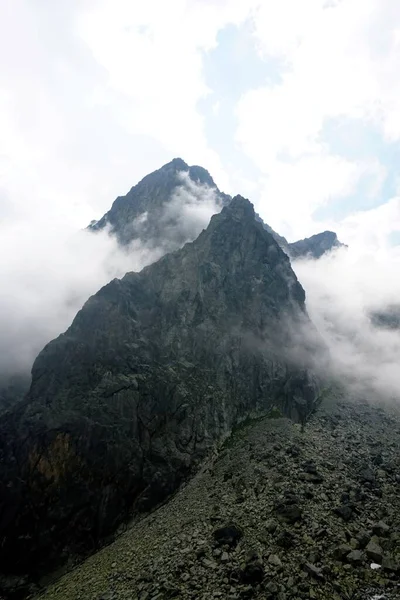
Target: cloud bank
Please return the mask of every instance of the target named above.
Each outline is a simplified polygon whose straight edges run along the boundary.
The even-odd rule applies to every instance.
[[[350,247],[346,249],[340,248],[316,261],[308,260],[298,260],[293,265],[297,275],[306,291],[308,313],[328,347],[330,352],[332,373],[327,373],[337,378],[339,382],[370,399],[393,399],[400,400],[400,329],[390,329],[375,326],[371,317],[375,311],[385,311],[394,305],[398,305],[400,294],[400,281],[397,275],[400,268],[400,251],[393,249],[377,252],[361,253],[355,248]]]

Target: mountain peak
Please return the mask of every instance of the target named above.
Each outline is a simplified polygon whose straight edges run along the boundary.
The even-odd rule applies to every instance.
[[[163,166],[162,169],[164,170],[168,168],[173,168],[176,170],[180,170],[187,171],[189,168],[188,164],[181,158],[180,157],[176,157],[171,161]]]
[[[96,231],[109,227],[111,234],[115,235],[121,245],[127,245],[136,239],[149,248],[158,248],[165,251],[175,250],[187,241],[194,239],[207,224],[210,217],[230,201],[230,197],[220,192],[208,171],[200,166],[190,166],[182,159],[177,157],[157,170],[147,175],[125,195],[117,198],[110,209],[100,220],[89,225],[89,230]],[[198,222],[195,218],[183,219],[181,215],[191,211],[195,213],[195,207],[201,203],[205,204],[205,222]],[[187,231],[189,221],[193,230]]]
[[[234,217],[238,219],[249,218],[253,220],[255,219],[255,213],[253,204],[247,199],[240,195],[236,195],[231,201],[229,205],[224,209],[230,212]]]
[[[314,258],[318,258],[336,248],[343,247],[347,247],[339,241],[336,233],[328,230],[317,234],[316,234],[308,238],[289,244],[289,253],[292,258],[309,257]]]

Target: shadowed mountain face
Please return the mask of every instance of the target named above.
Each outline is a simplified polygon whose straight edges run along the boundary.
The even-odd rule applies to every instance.
[[[68,330],[46,346],[34,362],[31,389],[24,403],[5,415],[0,424],[0,561],[3,572],[43,573],[72,553],[93,547],[122,521],[130,510],[147,509],[166,497],[205,455],[209,448],[248,415],[264,413],[276,405],[284,414],[303,420],[314,408],[318,398],[318,385],[304,362],[294,362],[294,356],[307,356],[307,350],[294,341],[297,325],[313,330],[304,307],[305,294],[290,266],[290,261],[271,235],[256,221],[252,204],[238,196],[213,219],[196,240],[141,271],[114,280],[89,299]]]

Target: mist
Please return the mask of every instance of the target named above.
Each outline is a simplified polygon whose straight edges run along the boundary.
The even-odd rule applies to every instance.
[[[367,398],[400,399],[400,330],[395,328],[379,327],[373,317],[374,312],[385,312],[397,303],[400,296],[400,281],[398,277],[400,265],[400,254],[397,248],[387,248],[369,252],[363,249],[349,247],[338,249],[318,260],[298,260],[293,262],[293,267],[306,292],[306,302],[309,315],[329,349],[331,374],[326,372],[327,364],[323,365],[324,375],[332,376],[358,394],[364,394]]]
[[[7,218],[0,223],[0,274],[2,283],[0,289],[0,380],[16,374],[29,372],[34,359],[43,346],[66,329],[87,299],[113,278],[122,276],[129,271],[138,271],[183,243],[194,239],[208,223],[212,215],[220,210],[215,190],[196,184],[181,174],[175,192],[166,202],[162,218],[165,222],[165,235],[156,242],[146,244],[137,238],[127,247],[121,248],[109,231],[104,230],[93,233],[85,229],[79,229],[73,221],[64,220],[62,211],[44,210],[30,213],[28,218]]]

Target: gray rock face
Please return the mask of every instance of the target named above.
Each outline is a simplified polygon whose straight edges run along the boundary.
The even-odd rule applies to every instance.
[[[308,257],[317,259],[336,248],[345,247],[338,239],[336,233],[329,231],[323,232],[293,243],[289,243],[289,254],[293,259],[304,257]]]
[[[391,330],[400,330],[400,305],[391,305],[384,309],[373,311],[370,315],[370,319],[373,326],[380,328]]]
[[[121,280],[115,279],[90,298],[67,331],[45,347],[34,362],[30,392],[24,403],[6,415],[0,425],[0,563],[4,570],[26,572],[47,570],[59,560],[63,550],[80,551],[91,543],[93,547],[133,510],[148,509],[164,499],[205,455],[211,446],[247,416],[267,411],[276,405],[283,414],[301,419],[312,411],[318,396],[318,385],[306,366],[291,362],[292,329],[299,323],[312,327],[304,307],[305,294],[281,248],[255,219],[252,204],[238,196],[213,219],[196,240],[137,273],[129,273]]]
[[[116,198],[110,210],[99,220],[88,226],[94,232],[108,227],[122,245],[126,245],[136,240],[147,246],[160,248],[167,252],[180,248],[185,242],[194,240],[203,228],[201,219],[191,217],[190,210],[204,204],[209,205],[210,213],[204,225],[208,224],[208,220],[214,212],[218,212],[222,207],[230,202],[231,197],[219,191],[208,171],[198,166],[188,166],[181,158],[176,158],[158,170],[146,176],[124,196]]]
[[[291,259],[310,258],[317,259],[336,248],[343,247],[347,247],[339,241],[336,233],[328,231],[323,232],[301,240],[291,243],[288,242],[286,238],[280,235],[267,224],[256,214],[256,219],[261,222],[265,230],[272,235],[282,249]]]

